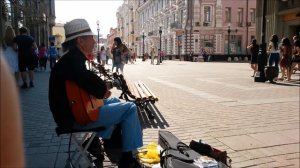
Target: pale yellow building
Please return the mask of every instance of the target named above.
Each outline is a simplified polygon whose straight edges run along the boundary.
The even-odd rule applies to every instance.
[[[64,24],[60,23],[56,23],[54,27],[53,25],[52,32],[52,34],[55,38],[55,45],[57,48],[61,48],[61,44],[65,41],[65,35]]]

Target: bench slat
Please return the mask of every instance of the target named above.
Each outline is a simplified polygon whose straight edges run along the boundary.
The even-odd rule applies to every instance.
[[[136,98],[136,100],[140,100],[141,99],[140,95],[139,95],[137,90],[135,86],[131,83],[128,83],[129,89],[130,87],[130,91]]]
[[[158,101],[158,98],[156,96],[149,88],[145,83],[141,82],[147,90],[152,96],[155,100],[156,101]]]
[[[142,99],[146,99],[147,97],[144,93],[142,89],[140,87],[138,83],[139,82],[134,82],[135,86],[138,91],[138,92],[140,95]]]
[[[151,93],[146,89],[148,88],[145,88],[144,84],[140,81],[138,81],[138,83],[140,87],[147,96],[148,98],[152,98],[152,97]]]

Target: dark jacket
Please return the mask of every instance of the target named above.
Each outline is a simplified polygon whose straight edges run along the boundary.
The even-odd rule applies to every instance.
[[[75,48],[64,55],[52,69],[49,81],[49,101],[50,109],[53,115],[54,119],[58,126],[63,127],[69,129],[73,127],[75,121],[68,103],[65,85],[65,81],[68,80],[74,81],[80,87],[97,98],[102,99],[107,90],[105,82],[100,78],[94,72],[90,71],[86,68],[86,63],[87,59],[83,53],[79,49]]]

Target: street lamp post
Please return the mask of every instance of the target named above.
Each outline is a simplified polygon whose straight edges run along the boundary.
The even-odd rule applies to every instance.
[[[228,48],[227,46],[228,51],[227,52],[228,56],[228,60],[231,60],[230,53],[230,38],[231,28],[229,24],[228,28],[227,33],[228,31]]]
[[[162,53],[161,48],[161,38],[162,32],[162,28],[160,25],[159,30],[160,39],[160,43],[159,46],[160,44],[159,48],[159,52],[158,56],[157,65],[160,65],[161,61],[162,63],[161,58],[161,51]]]
[[[189,56],[191,56],[191,29],[192,29],[190,25],[189,24],[185,26],[187,27],[185,28],[186,30],[186,59],[184,60],[189,61]],[[190,39],[189,44],[189,53],[187,53],[188,51],[187,50],[188,46],[187,43],[188,39],[187,35],[187,31],[189,31],[190,38],[189,41]]]
[[[142,52],[142,61],[145,61],[145,55],[144,48],[145,50],[144,37],[145,39],[144,30],[142,33],[142,40],[143,44],[142,47],[143,45]]]
[[[266,27],[266,19],[267,1],[265,0],[261,3],[263,3],[262,14],[262,25],[261,30],[262,28],[261,35],[261,43],[258,56],[258,69],[259,75],[255,75],[254,81],[257,82],[265,82],[266,80],[264,71],[266,63],[267,63],[266,45],[265,39]]]
[[[98,32],[97,37],[97,60],[99,64],[100,62],[100,57],[99,44],[99,34],[100,30],[99,23],[100,23],[98,19],[96,23],[97,23],[97,34]]]
[[[179,59],[181,62],[180,49],[179,44],[180,46],[179,41],[179,36],[177,36],[177,50]]]

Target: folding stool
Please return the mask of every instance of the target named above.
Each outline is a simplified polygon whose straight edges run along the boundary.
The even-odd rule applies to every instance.
[[[80,162],[82,158],[90,168],[95,167],[95,165],[91,157],[87,152],[87,150],[96,134],[95,132],[100,131],[105,129],[104,127],[100,127],[91,129],[85,129],[79,130],[75,129],[69,130],[71,129],[65,129],[57,126],[56,131],[58,137],[62,134],[70,134],[68,157],[66,161],[66,167],[68,164],[70,168],[75,168],[80,167]],[[72,153],[72,155],[71,156],[70,151],[71,141],[74,146],[75,146],[76,150],[76,152]],[[82,145],[88,137],[91,137],[85,147],[82,146]]]

